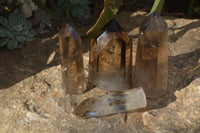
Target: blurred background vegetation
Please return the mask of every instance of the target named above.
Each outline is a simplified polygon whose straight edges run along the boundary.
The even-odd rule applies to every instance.
[[[6,46],[10,49],[21,48],[26,41],[30,41],[34,40],[34,36],[39,36],[54,32],[59,30],[64,24],[68,23],[74,27],[78,31],[82,27],[86,27],[87,31],[82,32],[84,33],[79,32],[80,35],[87,35],[89,34],[94,35],[100,29],[116,14],[117,10],[142,11],[149,12],[156,7],[161,7],[162,11],[161,14],[162,15],[186,18],[191,19],[200,18],[200,0],[166,0],[162,10],[162,4],[161,4],[164,0],[100,0],[0,0],[0,47]]]
[[[200,18],[200,0],[165,0],[164,7],[163,5],[162,13],[160,14],[166,15],[178,17],[189,18],[189,19]],[[154,0],[124,0],[124,3],[122,7],[124,10],[139,11],[137,10],[149,12],[154,2]]]

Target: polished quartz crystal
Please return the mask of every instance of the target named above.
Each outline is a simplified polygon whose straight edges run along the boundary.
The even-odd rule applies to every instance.
[[[85,118],[92,118],[105,116],[119,113],[136,110],[136,109],[145,108],[147,104],[145,93],[141,87],[137,88],[136,88],[125,91],[112,94],[108,94],[94,98],[90,98],[85,100],[81,102],[75,110],[74,113],[79,116]]]
[[[89,75],[89,81],[90,81],[101,89],[111,91],[121,91],[132,88],[131,80],[132,78],[132,44],[130,39],[126,32],[125,33],[115,20],[111,20],[104,28],[101,33],[98,37],[92,39],[90,44]]]
[[[145,22],[145,24],[140,28],[140,32],[137,51],[136,58],[136,62],[133,81],[133,86],[136,87],[143,87],[148,98],[156,98],[164,94],[166,94],[167,90],[168,70],[168,27],[166,23],[162,18],[160,15],[155,12],[150,16],[149,16]]]
[[[82,53],[81,43],[81,39],[77,32],[69,25],[67,23],[66,26],[62,28],[59,34],[59,42],[61,57],[61,67],[63,83],[63,86],[67,93],[71,94],[72,93],[81,93],[85,91],[86,90],[86,86],[84,74],[83,58]]]

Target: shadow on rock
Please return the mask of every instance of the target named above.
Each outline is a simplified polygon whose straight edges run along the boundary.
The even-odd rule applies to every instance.
[[[168,29],[172,30],[174,32],[176,30],[181,30],[175,34],[173,34],[169,36],[169,40],[172,42],[175,42],[180,38],[188,31],[192,29],[200,27],[200,21],[195,21],[197,22],[192,22],[188,24],[178,28],[173,28],[173,27]]]
[[[198,67],[200,59],[200,49],[198,49],[193,52],[179,55],[177,56],[173,56],[169,57],[169,64],[168,66],[169,74],[168,89],[171,91],[175,91],[175,90],[183,88],[190,84],[192,81],[199,77],[200,77],[200,67]]]
[[[59,64],[59,57],[58,46],[56,45],[58,41],[57,37],[52,37],[48,38],[38,38],[34,41],[26,44],[22,49],[11,50],[7,50],[7,48],[1,48],[0,51],[1,54],[0,59],[0,89],[5,89],[17,83],[30,76],[32,76],[41,71],[44,69],[54,66]]]
[[[182,89],[189,85],[192,81],[200,77],[200,66],[199,62],[200,58],[200,49],[197,49],[196,51],[189,53],[176,56],[172,57],[173,56],[169,57],[169,62],[168,69],[169,73],[168,82],[168,87],[169,93],[159,98],[155,99],[147,99],[148,105],[147,110],[158,109],[166,107],[169,104],[175,101],[176,100],[176,96],[174,95],[174,91]]]

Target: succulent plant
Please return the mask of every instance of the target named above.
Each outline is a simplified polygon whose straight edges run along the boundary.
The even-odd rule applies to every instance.
[[[91,17],[90,10],[89,6],[91,2],[89,1],[91,0],[58,0],[57,2],[58,10],[62,15],[65,11],[66,13],[66,8],[69,8],[70,10],[70,12],[72,16],[73,17],[81,19],[85,19],[86,20]],[[67,5],[68,3],[68,7]]]
[[[8,49],[10,49],[21,48],[23,45],[25,41],[30,41],[34,40],[34,38],[35,32],[31,29],[32,25],[31,23],[27,21],[25,17],[21,14],[14,15],[16,14],[12,13],[11,13],[8,18],[6,18],[2,16],[0,16],[0,47],[4,46],[7,44]]]

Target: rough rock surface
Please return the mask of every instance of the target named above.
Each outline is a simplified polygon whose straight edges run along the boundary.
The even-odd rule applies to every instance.
[[[143,114],[143,119],[144,125],[150,128],[155,132],[160,132],[165,133],[181,131],[188,132],[200,132],[200,78],[197,78],[199,79],[194,80],[191,84],[183,89],[175,91],[174,95],[176,96],[176,100],[168,105],[167,107],[160,109],[156,109],[148,111],[144,113]]]
[[[0,49],[0,114],[0,133],[21,132],[35,133],[39,132],[46,133],[77,133],[81,132],[94,133],[99,133],[103,132],[108,133],[132,133],[136,132],[141,133],[150,132],[162,133],[169,132],[174,133],[179,132],[198,133],[200,130],[200,58],[200,20],[193,20],[165,17],[169,27],[169,78],[168,85],[169,93],[166,95],[157,99],[148,99],[148,106],[145,110],[141,110],[93,119],[82,119],[73,114],[73,110],[83,99],[107,93],[97,88],[89,90],[85,93],[78,95],[65,95],[61,83],[61,77],[59,61],[59,54],[57,34],[49,38],[38,38],[34,42],[26,44],[22,49],[10,51],[6,49]],[[134,13],[128,12],[119,12],[117,19],[121,25],[129,34],[133,41],[134,46],[133,55],[136,52],[138,28],[143,19],[145,13],[141,12]],[[88,40],[83,40],[84,62],[86,67],[85,71],[87,75],[88,51]]]

